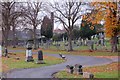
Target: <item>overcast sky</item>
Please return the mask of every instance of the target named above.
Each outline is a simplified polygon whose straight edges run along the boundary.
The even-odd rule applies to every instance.
[[[60,22],[56,23],[54,21],[54,29],[59,29],[57,28],[61,29],[64,29],[62,24],[58,23]],[[82,13],[80,14],[85,14],[86,13],[86,9],[87,9],[91,8],[86,5],[82,5],[84,6],[81,6]],[[42,12],[41,14],[41,11],[39,16],[43,21],[44,16],[46,16],[47,15],[50,19],[50,14],[46,13],[47,12]],[[80,19],[76,22],[77,23],[75,24],[80,26],[82,18]],[[56,0],[52,1],[54,0],[49,0],[49,2],[54,3],[52,2],[57,1],[61,4],[60,0]],[[36,28],[40,29],[41,27],[41,25],[40,25]],[[23,0],[23,2],[27,1],[27,0]],[[30,1],[32,2],[32,0],[28,0]],[[17,0],[15,0],[15,1],[16,1]],[[34,1],[35,1],[36,0],[34,0]],[[45,1],[46,0],[44,0],[44,1]],[[52,10],[51,9],[51,11],[52,11]],[[21,26],[22,26],[22,25],[21,24]],[[18,29],[19,29],[19,28],[18,27]]]
[[[37,1],[43,1],[43,2],[51,2],[51,3],[54,3],[54,1],[57,1],[57,2],[61,3],[61,0],[12,0],[12,1],[16,1],[16,2],[37,2]],[[54,23],[54,29],[57,29],[57,28],[63,29],[62,24],[59,23]],[[82,9],[81,10],[83,10],[83,12],[81,14],[85,14],[86,13],[86,9],[88,9],[91,8],[88,6],[87,5],[82,6]],[[48,17],[50,17],[50,15],[47,14],[45,12],[43,13],[42,14],[40,13],[41,14],[40,17],[42,17],[42,20],[45,15],[48,15]],[[74,0],[75,1],[89,2],[89,1],[93,1],[93,0]],[[76,22],[77,25],[80,25],[81,23],[82,18]],[[11,1],[11,0],[0,0],[0,1]],[[40,29],[41,28],[41,25],[38,26],[38,29]],[[62,1],[69,1],[69,0],[62,0]],[[100,1],[107,1],[107,0],[100,0]],[[109,0],[109,1],[113,1],[113,0]],[[98,2],[99,0],[97,0]],[[95,0],[94,0],[95,1]]]

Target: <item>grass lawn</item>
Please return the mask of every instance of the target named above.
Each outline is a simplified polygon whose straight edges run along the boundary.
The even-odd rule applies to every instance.
[[[23,47],[18,47],[14,48],[11,46],[9,46],[8,49],[17,50],[25,50],[27,48]]]
[[[91,52],[88,50],[75,50],[70,52],[62,50],[54,50],[46,49],[48,50],[42,49],[40,49],[47,53],[51,53],[58,54],[60,53],[65,54],[77,55],[86,56],[118,56],[118,52],[114,53],[112,53],[109,51],[95,51]]]
[[[38,52],[36,51],[41,50],[46,53],[59,54],[59,53],[66,54],[78,55],[85,56],[118,56],[118,54],[119,52],[112,53],[109,51],[100,50],[92,51],[92,52],[87,49],[85,48],[87,47],[82,46],[84,47],[84,51],[83,49],[79,50],[70,51],[70,52],[63,50],[50,49],[46,49],[40,48],[37,50],[33,50],[34,52]],[[9,47],[8,49],[15,50],[23,50],[23,52],[25,52],[25,48],[17,47],[19,48],[13,48]]]
[[[91,67],[87,67],[83,68],[83,72],[89,72],[94,74],[94,78],[118,78],[119,77],[118,72],[119,71],[120,71],[120,67],[117,62],[115,62],[110,64],[99,66]],[[56,77],[59,78],[83,78],[82,75],[71,74],[66,72],[67,71],[61,71],[53,75]],[[119,66],[119,69],[118,68]]]
[[[111,46],[109,41],[107,40],[106,39],[106,43],[107,51],[104,47],[98,46],[98,50],[91,52],[89,51],[89,47],[87,46],[75,46],[75,44],[73,44],[73,47],[74,51],[69,52],[63,49],[66,47],[64,47],[64,43],[61,41],[57,43],[61,44],[61,47],[60,45],[59,50],[56,46],[50,45],[52,46],[48,46],[50,47],[45,49],[44,47],[46,46],[40,46],[40,51],[41,50],[43,50],[43,52],[51,53],[58,54],[60,53],[65,54],[70,54],[74,55],[72,54],[76,55],[89,56],[118,56],[118,52],[114,53],[111,53],[110,50]],[[16,48],[8,47],[8,49],[17,50],[24,50],[27,48],[23,47],[18,47]],[[32,50],[34,51],[38,51],[39,49],[37,50]]]
[[[16,53],[16,55],[12,54],[9,54],[10,58],[2,57],[2,69],[3,71],[1,72],[6,72],[12,69],[28,68],[32,68],[46,66],[52,65],[64,62],[64,60],[57,58],[49,56],[44,56],[44,60],[45,64],[38,64],[34,63],[37,61],[36,58],[37,60],[37,55],[35,54],[34,53],[33,57],[35,61],[35,62],[25,62],[25,53],[18,53],[20,54]],[[14,58],[19,57],[20,59],[21,60],[17,60]]]

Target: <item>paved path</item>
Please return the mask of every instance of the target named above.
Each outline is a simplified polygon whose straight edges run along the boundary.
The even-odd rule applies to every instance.
[[[54,73],[62,70],[65,69],[66,65],[70,65],[81,64],[83,65],[83,67],[89,66],[93,66],[98,65],[108,64],[112,62],[114,62],[114,58],[113,60],[104,58],[99,58],[87,56],[70,55],[64,55],[67,57],[67,61],[63,63],[50,66],[47,66],[38,68],[24,69],[18,70],[8,73],[7,74],[7,78],[49,78],[53,77],[51,75]],[[59,56],[58,54],[51,54],[45,53],[44,55],[52,56],[56,57],[60,57]],[[11,49],[10,52],[13,52]],[[15,50],[14,52],[16,52]],[[18,50],[17,52],[19,52]]]

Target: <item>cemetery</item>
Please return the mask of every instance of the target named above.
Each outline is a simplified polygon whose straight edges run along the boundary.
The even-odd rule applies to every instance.
[[[119,63],[120,63],[119,59],[120,47],[120,1],[116,2],[107,2],[103,3],[98,1],[99,2],[77,2],[73,1],[67,2],[63,0],[63,3],[59,2],[60,1],[51,3],[51,1],[46,3],[37,1],[38,2],[24,2],[17,2],[8,0],[8,2],[0,2],[0,60],[0,78],[6,79],[12,78],[10,79],[17,78],[15,79],[21,78],[25,79],[29,78],[33,79],[36,78],[40,79],[44,78],[53,79],[72,79],[77,78],[75,79],[86,78],[92,80],[97,78],[104,79],[108,78],[115,80],[119,79],[119,74],[120,68]]]

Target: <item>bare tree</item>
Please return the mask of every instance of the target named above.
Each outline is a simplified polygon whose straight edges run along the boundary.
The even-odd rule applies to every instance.
[[[41,23],[41,19],[39,15],[39,13],[41,10],[42,2],[34,2],[32,3],[28,2],[27,4],[27,8],[25,9],[26,13],[25,11],[25,16],[29,19],[28,24],[32,25],[33,27],[34,37],[33,35],[34,43],[34,49],[36,49],[36,43],[37,45],[36,40],[36,32],[37,26]]]
[[[52,8],[56,11],[54,11],[55,15],[55,18],[61,23],[62,23],[64,28],[66,29],[68,37],[68,50],[71,51],[73,50],[72,45],[72,41],[73,27],[80,18],[81,20],[81,2],[77,2],[71,1],[72,2],[67,2],[59,3],[61,2],[56,2],[53,4],[51,4]]]
[[[3,40],[6,48],[8,44],[8,40],[7,42],[8,39],[8,35],[11,27],[11,25],[12,20],[11,19],[14,14],[13,11],[14,13],[13,9],[14,10],[13,8],[15,4],[15,2],[3,2],[2,4],[1,2],[2,8],[2,14],[1,12],[2,16],[2,26]]]
[[[13,37],[13,48],[16,48],[17,41],[17,37],[16,34],[17,36],[16,32],[16,28],[17,28],[23,25],[24,22],[25,21],[23,17],[22,18],[22,14],[15,19],[14,20],[12,23],[12,29],[13,35],[12,33]],[[26,27],[22,27],[22,29],[24,28]],[[22,25],[20,25],[21,23]]]
[[[15,23],[16,22],[18,17],[22,14],[24,13],[19,9],[15,9],[17,8],[16,5],[18,5],[18,2],[3,2],[2,4],[1,2],[2,9],[2,13],[1,11],[2,17],[2,26],[3,40],[5,47],[9,46],[8,45],[8,35],[10,30],[13,30],[14,35],[13,33],[14,36],[15,32],[14,34],[15,31],[15,26],[16,28]]]
[[[11,20],[12,32],[14,33],[12,35],[13,35],[13,48],[15,48],[17,43],[17,40],[16,40],[16,29],[17,27],[20,23],[24,23],[25,20],[23,19],[24,17],[23,15],[24,15],[24,6],[23,7],[24,3],[19,3],[19,2],[16,2],[14,7],[14,12],[16,13],[14,16],[12,16],[12,19],[11,19],[12,21]],[[22,18],[22,19],[21,19]]]

